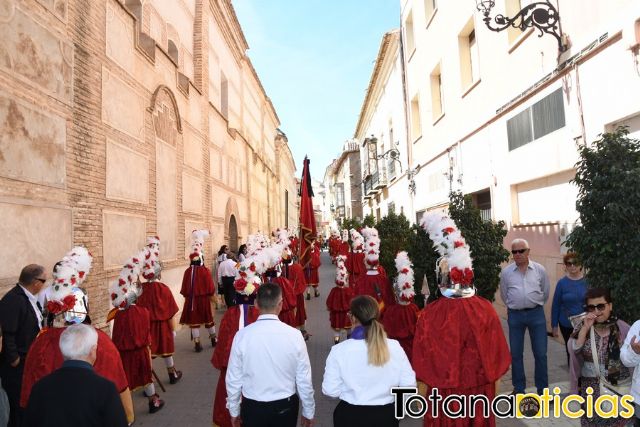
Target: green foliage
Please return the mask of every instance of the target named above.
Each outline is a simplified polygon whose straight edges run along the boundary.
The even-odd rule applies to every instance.
[[[411,232],[409,236],[407,250],[409,257],[413,263],[414,269],[415,282],[414,286],[416,293],[416,302],[419,307],[423,307],[425,302],[421,292],[423,280],[426,274],[430,292],[430,300],[436,299],[437,295],[436,275],[435,274],[436,262],[439,256],[433,247],[433,243],[426,232],[419,225],[415,224],[411,228]]]
[[[380,247],[380,263],[386,271],[389,278],[394,278],[397,274],[395,263],[395,257],[399,251],[407,250],[409,240],[411,233],[411,227],[409,222],[403,214],[398,215],[393,212],[389,212],[387,216],[383,217],[380,222],[376,225],[381,242]]]
[[[578,147],[580,158],[576,164],[576,175],[573,181],[579,190],[576,208],[580,216],[580,223],[568,237],[567,245],[578,254],[586,271],[586,276],[590,287],[599,287],[610,288],[615,310],[619,317],[631,323],[640,317],[640,294],[638,286],[638,276],[640,266],[640,140],[628,138],[628,129],[619,127],[615,132],[602,134],[600,139],[589,145],[582,145]]]
[[[509,259],[509,252],[503,247],[503,240],[507,232],[504,221],[495,222],[482,220],[479,209],[473,205],[471,195],[464,196],[461,192],[452,192],[449,196],[450,201],[449,214],[460,230],[471,251],[473,261],[474,279],[474,284],[477,289],[477,294],[493,302],[499,284],[500,264]]]
[[[338,224],[340,228],[341,229],[345,229],[349,230],[352,228],[358,230],[362,227],[362,223],[359,221],[355,219],[351,218],[338,218]]]
[[[373,214],[370,214],[366,215],[362,223],[363,228],[364,226],[375,227],[376,225],[376,220]]]

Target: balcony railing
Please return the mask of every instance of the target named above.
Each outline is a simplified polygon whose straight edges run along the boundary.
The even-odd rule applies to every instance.
[[[492,219],[492,212],[491,208],[487,209],[480,209],[480,215],[482,220],[485,221],[491,221]]]

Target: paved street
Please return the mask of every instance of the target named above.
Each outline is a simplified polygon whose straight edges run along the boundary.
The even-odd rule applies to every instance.
[[[173,426],[189,427],[194,426],[210,426],[212,422],[212,403],[219,372],[210,365],[212,350],[204,339],[205,351],[199,354],[194,352],[187,330],[182,329],[177,336],[175,360],[176,366],[185,373],[183,380],[175,385],[169,385],[165,368],[161,360],[156,360],[154,364],[155,370],[167,389],[165,394],[157,387],[158,391],[166,402],[165,409],[153,415],[148,414],[147,401],[140,390],[134,393],[134,402],[136,409],[136,426],[152,426],[156,427]],[[325,361],[332,344],[332,335],[324,302],[329,290],[333,286],[334,268],[331,264],[327,253],[322,253],[323,264],[320,270],[321,296],[306,303],[309,316],[307,328],[313,336],[308,340],[308,349],[312,366],[316,403],[316,425],[320,427],[332,426],[332,413],[337,402],[324,396],[320,390]],[[568,374],[564,351],[560,343],[550,340],[548,358],[550,383],[561,387],[566,393],[568,384]],[[578,425],[578,422],[565,419],[551,420],[498,420],[498,426],[548,425]],[[529,382],[533,381],[533,357],[527,344],[525,348],[525,364]],[[504,393],[511,391],[510,371],[501,380],[500,391]],[[408,420],[401,421],[401,427],[422,426],[421,420]],[[217,323],[224,312],[219,310],[216,314]],[[506,333],[506,321],[502,322]]]

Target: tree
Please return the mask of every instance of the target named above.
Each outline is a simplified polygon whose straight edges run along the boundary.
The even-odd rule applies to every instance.
[[[494,221],[484,221],[481,217],[479,209],[473,205],[471,195],[464,195],[459,191],[450,193],[449,215],[457,225],[470,248],[473,261],[474,279],[474,284],[477,290],[477,294],[493,302],[499,284],[500,264],[509,259],[509,253],[502,245],[507,232],[504,221],[492,222]]]
[[[362,223],[362,227],[367,226],[371,227],[375,227],[376,225],[376,220],[373,214],[370,214],[366,215]]]
[[[578,147],[580,158],[576,164],[576,175],[573,181],[578,187],[578,198],[576,206],[581,222],[568,237],[567,245],[577,253],[585,269],[589,287],[602,287],[610,289],[616,312],[620,318],[632,322],[640,316],[640,293],[638,289],[638,275],[640,268],[640,191],[640,140],[628,138],[628,130],[621,127],[611,133],[602,134],[598,140],[589,145],[582,145]]]
[[[435,271],[436,266],[436,262],[439,256],[435,250],[432,241],[424,230],[420,225],[414,224],[411,228],[411,232],[408,243],[407,252],[413,264],[415,281],[414,286],[416,294],[416,303],[422,308],[425,302],[421,292],[423,280],[426,276],[428,282],[430,294],[430,301],[434,300],[438,295]]]
[[[358,230],[362,227],[362,223],[356,219],[350,218],[338,218],[338,224],[341,229],[345,229],[349,230],[352,228]]]
[[[380,248],[380,263],[386,271],[389,278],[394,278],[397,274],[395,263],[395,257],[399,251],[408,250],[411,228],[410,224],[406,217],[402,214],[398,215],[391,211],[384,217],[380,221],[376,226],[381,241]]]

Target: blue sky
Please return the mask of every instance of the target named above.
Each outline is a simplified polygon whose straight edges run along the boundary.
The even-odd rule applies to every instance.
[[[305,153],[311,160],[311,172],[315,178],[322,179],[326,166],[339,155],[344,141],[352,137],[381,41],[385,32],[400,27],[400,0],[233,0],[233,5],[250,48],[248,53],[261,81],[279,116],[282,129],[287,135],[299,175]]]

